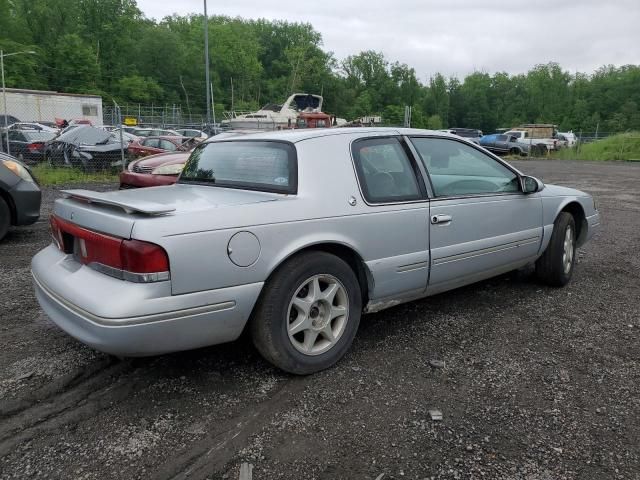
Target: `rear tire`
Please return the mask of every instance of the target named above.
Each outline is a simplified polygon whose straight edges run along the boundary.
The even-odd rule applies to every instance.
[[[536,262],[536,276],[542,281],[550,286],[559,287],[565,286],[571,279],[573,272],[575,263],[576,235],[575,222],[573,216],[569,213],[565,212],[561,212],[556,219],[554,223],[553,232],[548,246],[544,253]]]
[[[278,268],[265,286],[256,306],[250,323],[250,327],[254,345],[265,359],[282,370],[299,375],[311,374],[330,367],[343,357],[349,348],[358,329],[362,306],[361,290],[356,275],[347,263],[335,256],[328,253],[316,251],[297,255]]]
[[[0,240],[2,240],[6,235],[10,226],[11,222],[11,215],[9,207],[3,198],[0,197]]]

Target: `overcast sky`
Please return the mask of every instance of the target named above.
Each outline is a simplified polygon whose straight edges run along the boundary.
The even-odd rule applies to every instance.
[[[436,72],[460,77],[474,71],[522,73],[539,63],[558,62],[567,70],[589,73],[605,64],[640,64],[640,0],[510,0],[322,0],[313,2],[302,0],[208,0],[209,14],[308,22],[322,34],[325,50],[332,51],[338,59],[369,49],[383,52],[388,60],[406,63],[415,69],[423,82]],[[202,12],[204,0],[138,0],[138,5],[147,17],[158,19],[176,13],[182,15]]]

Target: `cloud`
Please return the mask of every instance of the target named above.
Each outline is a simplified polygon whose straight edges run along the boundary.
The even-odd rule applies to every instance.
[[[521,73],[540,63],[558,62],[564,69],[589,73],[602,65],[640,64],[640,4],[635,0],[620,0],[605,2],[598,0],[571,0],[562,2],[549,0],[524,1],[472,0],[352,0],[326,0],[319,2],[264,0],[238,0],[223,2],[209,0],[209,15],[219,14],[249,18],[277,19],[310,23],[322,34],[325,49],[333,52],[338,59],[366,50],[382,51],[389,61],[399,61],[413,67],[423,82],[437,72],[449,75],[463,76],[474,71]],[[183,0],[179,3],[167,0],[138,0],[138,6],[148,17],[159,19],[170,14],[202,13],[203,0]]]

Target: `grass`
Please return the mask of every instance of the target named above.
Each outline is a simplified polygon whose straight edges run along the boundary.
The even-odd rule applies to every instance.
[[[552,158],[565,159],[573,159],[599,161],[615,160],[640,161],[640,132],[630,132],[612,136],[576,147],[569,148],[561,150],[552,154]]]
[[[31,168],[32,173],[40,184],[44,186],[59,185],[67,185],[77,183],[90,183],[92,182],[99,183],[118,182],[118,174],[110,171],[86,172],[79,169],[59,167],[58,169],[46,164],[40,164]]]

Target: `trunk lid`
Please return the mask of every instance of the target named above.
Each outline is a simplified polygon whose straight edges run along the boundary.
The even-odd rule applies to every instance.
[[[284,195],[278,194],[207,186],[179,184],[175,185],[106,192],[97,192],[86,190],[63,190],[63,198],[56,201],[54,213],[61,218],[88,229],[124,238],[130,238],[135,222],[142,219],[152,220],[153,217],[167,217],[232,206],[245,205],[274,201]]]

